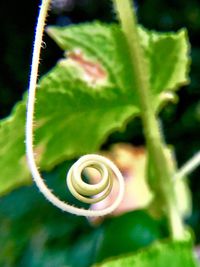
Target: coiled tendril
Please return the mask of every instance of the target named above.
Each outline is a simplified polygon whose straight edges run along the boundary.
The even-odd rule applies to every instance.
[[[113,173],[118,179],[120,189],[124,187],[123,183],[123,178],[120,172],[116,166],[109,160],[102,156],[94,154],[89,154],[91,155],[86,155],[80,158],[71,168],[68,173],[67,178],[67,184],[70,191],[76,198],[85,203],[93,204],[98,202],[104,199],[108,196],[112,189],[113,181]],[[101,176],[101,180],[97,183],[92,185],[84,182],[81,175],[83,170],[88,167],[92,167],[100,172]],[[120,196],[119,202],[124,193],[119,190]]]
[[[118,196],[112,204],[107,208],[96,212],[101,215],[104,215],[113,211],[120,203],[123,197],[124,193],[124,180],[119,169],[115,165],[115,164],[108,159],[102,156],[94,154],[90,154],[83,156],[77,161],[73,164],[68,172],[66,180],[67,180],[67,184],[70,191],[74,196],[76,198],[81,201],[85,203],[91,204],[99,202],[104,199],[108,196],[112,189],[114,176],[118,179],[119,189]],[[84,170],[89,167],[91,167],[97,170],[101,174],[101,178],[99,182],[95,184],[89,184],[83,181],[82,174]],[[88,211],[93,213],[97,211],[95,211]]]
[[[36,86],[37,82],[38,68],[42,43],[42,37],[47,13],[51,0],[42,0],[41,8],[39,13],[35,37],[31,71],[29,89],[27,108],[26,131],[26,150],[29,167],[37,186],[47,199],[54,205],[63,210],[77,215],[90,216],[102,216],[112,212],[120,203],[124,194],[124,181],[120,172],[114,163],[102,156],[92,154],[81,157],[71,168],[67,176],[67,183],[72,194],[78,199],[86,203],[94,203],[102,200],[107,197],[111,190],[113,182],[113,176],[117,177],[119,184],[119,190],[118,195],[114,202],[108,207],[102,210],[95,211],[83,209],[72,206],[56,197],[47,186],[44,182],[37,168],[34,156],[33,145],[33,120]],[[101,181],[97,184],[91,185],[84,182],[81,175],[83,170],[88,167],[92,167],[99,171],[102,177]]]
[[[110,165],[106,164],[104,158],[98,155],[86,155],[79,159],[71,168],[68,173],[67,178],[67,184],[70,191],[76,198],[85,203],[89,203],[90,204],[98,202],[102,200],[107,197],[110,192],[111,191],[113,182],[110,171],[109,169]],[[96,184],[92,185],[87,183],[82,180],[82,174],[83,170],[88,167],[92,167],[100,172],[102,178],[100,182]],[[90,196],[94,196],[97,195],[97,197],[93,198]]]

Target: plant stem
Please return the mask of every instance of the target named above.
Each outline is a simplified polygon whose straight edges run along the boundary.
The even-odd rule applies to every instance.
[[[110,191],[112,183],[111,179],[115,177],[118,181],[119,187],[118,195],[111,205],[101,210],[89,210],[82,208],[75,207],[59,199],[48,187],[43,180],[37,167],[34,156],[33,143],[33,129],[34,111],[35,97],[37,84],[38,68],[39,64],[43,33],[44,31],[45,21],[51,0],[42,0],[36,28],[32,61],[28,97],[26,123],[26,151],[28,164],[34,180],[40,191],[53,205],[64,211],[77,215],[90,217],[103,216],[112,212],[118,207],[124,196],[124,180],[121,173],[114,163],[102,156],[92,154],[81,157],[71,168],[68,174],[68,181],[70,178],[70,184],[71,192],[73,189],[73,194],[80,200],[89,200],[84,195],[91,196],[91,192],[95,192],[95,194],[101,193],[105,193],[99,197],[99,201],[106,197]],[[83,169],[92,166],[98,170],[100,169],[104,178],[104,183],[102,184],[102,179],[97,185],[87,185],[81,181],[81,173]],[[72,184],[71,180],[75,180],[77,183]],[[114,177],[110,177],[110,173],[114,173]],[[90,203],[95,202],[89,199]],[[104,171],[105,168],[108,171]],[[81,194],[83,192],[83,197]]]
[[[200,151],[194,155],[189,161],[184,164],[184,166],[180,167],[182,168],[178,170],[174,177],[175,180],[181,179],[187,176],[188,175],[200,165]]]
[[[164,205],[168,219],[171,233],[173,239],[184,239],[184,226],[177,208],[176,197],[172,178],[173,176],[173,172],[166,157],[165,148],[165,143],[159,128],[159,124],[152,103],[150,90],[149,75],[142,49],[139,42],[139,38],[137,28],[137,21],[134,10],[130,0],[113,0],[121,25],[123,33],[124,33],[130,55],[132,72],[135,79],[135,84],[141,107],[141,113],[146,141],[149,154],[151,158],[155,176],[158,184],[159,192],[154,192],[163,197]]]

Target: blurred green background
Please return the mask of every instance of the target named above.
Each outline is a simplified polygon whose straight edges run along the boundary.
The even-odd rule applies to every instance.
[[[17,266],[39,267],[90,266],[94,261],[103,259],[111,255],[115,255],[137,249],[147,245],[157,238],[166,236],[165,223],[161,222],[156,222],[144,211],[132,212],[119,218],[107,220],[100,227],[95,228],[90,225],[86,218],[75,217],[61,212],[47,202],[34,185],[20,188],[6,196],[0,198],[0,266],[6,267]],[[183,88],[178,92],[179,100],[178,105],[170,104],[161,113],[162,123],[167,142],[175,147],[179,167],[199,150],[200,122],[200,92],[199,88],[200,78],[200,2],[196,0],[170,0],[161,2],[156,0],[135,1],[139,22],[147,28],[162,31],[173,31],[184,27],[188,29],[192,50],[191,49],[192,62],[190,75],[191,79],[190,85]],[[33,35],[38,11],[39,1],[1,1],[0,6],[1,39],[0,44],[1,63],[0,68],[0,119],[8,116],[14,104],[21,99],[23,92],[27,89],[30,67]],[[115,15],[110,0],[55,0],[48,18],[48,24],[59,25],[65,25],[87,21],[98,20],[109,22],[115,21]],[[200,241],[200,182],[198,169],[190,177],[189,181],[193,196],[193,212],[191,217],[187,219],[187,223],[194,229],[197,245]],[[124,141],[137,145],[144,145],[140,120],[130,122],[125,131],[113,133],[102,147],[106,148],[111,144]],[[48,71],[63,54],[51,39],[45,35],[45,40],[47,47],[43,49],[40,70],[40,75]],[[55,168],[51,173],[44,173],[44,176],[50,187],[55,189],[57,194],[65,198],[65,179],[66,168],[71,162],[67,162]],[[121,224],[127,229],[126,238],[115,236]],[[122,247],[118,250],[112,250],[111,245],[117,238]],[[136,234],[138,238],[133,238]]]

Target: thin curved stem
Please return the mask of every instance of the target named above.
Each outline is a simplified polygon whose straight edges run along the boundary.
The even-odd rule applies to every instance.
[[[35,160],[34,156],[33,143],[33,131],[34,109],[35,97],[37,82],[38,69],[42,44],[42,38],[44,30],[45,25],[45,21],[50,3],[50,0],[43,0],[41,6],[37,22],[33,53],[30,79],[29,88],[27,108],[26,127],[26,149],[28,164],[33,177],[36,184],[40,190],[44,195],[52,204],[56,206],[62,210],[73,214],[85,216],[102,216],[112,212],[120,203],[123,197],[124,193],[124,181],[122,176],[120,172],[116,166],[109,160],[101,156],[97,155],[87,155],[79,159],[72,168],[76,170],[71,177],[71,171],[70,174],[70,179],[74,179],[78,174],[82,175],[78,168],[84,163],[92,159],[93,165],[97,166],[98,169],[100,165],[103,171],[102,163],[110,170],[106,173],[114,173],[115,177],[118,179],[119,187],[118,197],[115,200],[110,206],[102,210],[97,211],[81,209],[70,205],[62,201],[54,195],[44,182],[38,170]],[[79,199],[82,196],[78,193]],[[77,187],[80,187],[79,184],[76,184]],[[96,190],[95,192],[101,192]],[[105,197],[107,194],[106,190]],[[103,188],[106,189],[106,186]],[[87,167],[87,163],[85,166]]]
[[[187,162],[178,170],[174,177],[175,180],[181,179],[187,176],[188,175],[200,165],[200,152],[197,153]]]
[[[149,75],[146,62],[144,56],[143,51],[139,42],[139,37],[137,27],[137,21],[133,7],[130,0],[113,0],[127,44],[127,48],[129,51],[131,62],[132,73],[135,83],[135,88],[137,91],[138,97],[140,101],[141,113],[146,141],[149,154],[152,161],[152,164],[157,182],[159,184],[158,189],[159,191],[154,193],[162,195],[164,202],[164,204],[168,218],[170,228],[173,239],[182,239],[184,236],[184,227],[177,206],[175,191],[172,179],[173,175],[173,171],[168,163],[165,151],[165,143],[161,134],[158,120],[155,113],[152,103],[150,90]]]

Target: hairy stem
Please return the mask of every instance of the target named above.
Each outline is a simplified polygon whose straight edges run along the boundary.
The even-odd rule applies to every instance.
[[[141,46],[139,42],[139,38],[137,28],[137,22],[134,10],[130,0],[113,0],[121,25],[127,44],[128,49],[130,54],[132,73],[135,79],[136,88],[139,99],[142,112],[141,113],[146,141],[149,154],[151,158],[155,176],[159,185],[158,187],[160,192],[154,192],[163,197],[165,210],[168,217],[171,234],[173,239],[182,239],[184,236],[184,227],[177,208],[176,199],[172,177],[173,177],[173,171],[170,167],[164,150],[165,144],[159,128],[159,124],[152,103],[150,90],[149,75]]]
[[[39,64],[43,33],[44,31],[45,21],[50,3],[50,0],[42,0],[41,6],[37,23],[34,45],[30,78],[27,107],[26,126],[26,151],[28,163],[31,172],[35,182],[41,192],[52,204],[62,210],[76,215],[87,216],[102,216],[110,213],[118,207],[124,196],[124,180],[120,172],[113,162],[99,155],[92,154],[81,157],[71,168],[67,176],[67,181],[70,190],[76,198],[86,203],[92,203],[100,201],[106,197],[111,191],[113,175],[118,181],[119,186],[118,195],[111,205],[101,210],[88,210],[81,208],[75,207],[61,200],[52,193],[43,180],[39,172],[34,158],[33,139],[33,125],[34,113],[35,95],[37,83],[38,69]],[[89,185],[84,182],[81,175],[83,169],[91,166],[101,172],[103,177],[101,181],[94,185]],[[96,198],[91,198],[94,194]],[[99,193],[101,196],[97,197]]]

